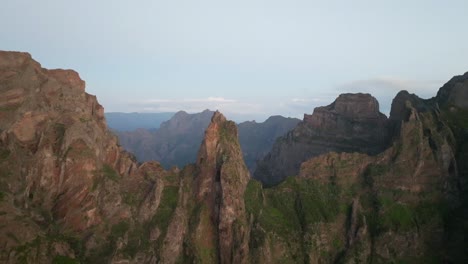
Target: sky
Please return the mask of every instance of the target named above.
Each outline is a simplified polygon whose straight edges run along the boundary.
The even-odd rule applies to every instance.
[[[65,68],[77,70],[85,81],[87,92],[96,95],[107,112],[172,112],[180,110],[198,112],[206,109],[219,110],[234,119],[254,119],[261,121],[272,114],[302,118],[304,113],[312,113],[315,107],[331,104],[340,93],[353,92],[371,93],[379,100],[381,111],[388,115],[392,98],[402,89],[426,98],[434,96],[439,88],[452,77],[468,71],[468,35],[466,29],[468,22],[468,1],[400,0],[385,1],[365,0],[343,1],[283,0],[235,0],[164,0],[65,1],[61,0],[2,0],[0,11],[0,49],[29,52],[44,68]]]

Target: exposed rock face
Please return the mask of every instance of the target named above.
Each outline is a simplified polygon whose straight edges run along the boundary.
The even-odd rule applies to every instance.
[[[463,92],[449,87],[459,87],[458,81],[442,88],[437,98],[423,100],[402,91],[392,103],[391,128],[397,130],[389,147],[377,154],[367,153],[329,152],[309,159],[302,163],[296,177],[290,177],[275,187],[265,188],[257,181],[250,179],[238,142],[236,125],[217,112],[212,116],[195,164],[166,172],[158,162],[137,163],[117,145],[117,139],[107,131],[102,109],[95,97],[85,93],[74,72],[45,70],[26,53],[0,52],[0,95],[0,101],[9,107],[0,108],[0,256],[1,263],[66,263],[76,261],[87,263],[398,263],[467,263],[468,183],[468,108],[445,98],[466,99]],[[376,105],[370,99],[368,105],[355,111],[346,106],[331,106],[321,114],[335,116],[336,126],[311,119],[330,130],[351,119],[378,123],[380,114],[370,114]],[[330,131],[320,131],[332,141]],[[356,121],[356,129],[365,125]],[[343,136],[337,130],[337,140]]]
[[[377,100],[369,94],[342,94],[331,105],[323,107],[317,107],[312,115],[304,114],[304,120],[293,130],[276,142],[271,151],[258,165],[253,177],[268,185],[273,185],[278,183],[288,176],[297,175],[302,162],[312,157],[332,151],[341,152],[359,152],[371,154],[376,154],[382,151],[388,146],[390,137],[388,130],[388,124],[386,116],[379,112],[379,106]]]
[[[211,123],[207,130],[197,158],[197,165],[200,173],[195,177],[196,185],[196,196],[198,201],[204,205],[201,209],[199,215],[194,217],[203,218],[207,216],[214,224],[212,230],[207,230],[207,223],[200,220],[195,233],[195,237],[200,238],[195,241],[196,248],[211,241],[213,249],[219,248],[218,259],[207,258],[202,261],[226,263],[246,263],[248,255],[248,239],[247,220],[245,216],[245,207],[242,199],[247,183],[251,177],[243,161],[239,145],[237,141],[237,128],[234,122],[228,121],[217,111],[213,116]],[[199,255],[206,249],[199,248]]]
[[[248,255],[248,228],[242,196],[249,178],[237,139],[237,129],[234,123],[228,121],[219,113],[215,114],[200,151],[198,163],[180,170],[165,171],[158,162],[138,163],[118,145],[116,137],[107,130],[103,109],[94,96],[84,93],[84,83],[74,71],[44,69],[26,53],[0,52],[0,201],[0,245],[0,262],[13,263],[24,261],[31,263],[51,263],[55,261],[70,261],[74,259],[88,263],[173,263],[183,260],[190,262],[209,259],[226,263],[246,263]],[[212,245],[211,250],[204,247],[200,240]],[[211,183],[205,190],[202,183]],[[211,236],[202,230],[212,230]]]
[[[262,189],[260,183],[250,182],[246,191],[246,207],[252,218],[251,242],[256,250],[251,249],[252,259],[260,263],[306,262],[311,263],[388,263],[395,262],[424,263],[431,261],[439,263],[465,263],[468,259],[466,250],[467,244],[464,238],[468,216],[466,195],[468,172],[466,165],[468,117],[464,108],[452,104],[439,108],[441,97],[425,100],[401,91],[393,101],[391,119],[397,132],[391,146],[381,153],[372,156],[364,153],[327,153],[308,160],[302,164],[298,177],[291,177],[271,189]],[[444,86],[439,93],[452,93]]]

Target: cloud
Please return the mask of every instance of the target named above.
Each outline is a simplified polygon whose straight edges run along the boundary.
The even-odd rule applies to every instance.
[[[162,98],[134,102],[129,105],[133,112],[176,112],[182,110],[191,113],[195,113],[200,112],[206,109],[215,110],[219,110],[228,117],[237,121],[254,120],[261,122],[270,116],[280,114],[284,116],[302,118],[304,113],[312,113],[315,107],[330,104],[336,98],[331,96],[320,96],[309,98],[288,98],[272,99],[258,98],[242,100],[220,97],[210,96],[212,97],[200,98],[168,99]]]
[[[154,112],[176,112],[182,110],[186,111],[190,113],[200,112],[206,109],[215,110],[219,110],[226,113],[249,114],[262,113],[263,110],[260,104],[249,102],[239,102],[238,100],[223,98],[225,97],[209,97],[205,98],[195,98],[173,99],[151,99],[132,103],[131,106],[135,111]]]
[[[204,103],[233,103],[237,102],[236,100],[223,98],[224,97],[209,97],[207,98],[184,99],[177,100],[169,99],[151,99],[146,101],[140,102],[143,104],[177,104]]]

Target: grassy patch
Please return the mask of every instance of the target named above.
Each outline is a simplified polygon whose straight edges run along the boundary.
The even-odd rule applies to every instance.
[[[134,258],[138,252],[142,250],[146,250],[149,246],[150,245],[149,240],[149,230],[143,226],[141,225],[136,225],[128,234],[128,242],[125,248],[123,250],[122,248],[122,253],[132,258]]]
[[[92,120],[93,119],[89,118],[80,117],[79,119],[81,123],[86,123],[92,121]]]
[[[414,215],[410,207],[406,205],[399,203],[392,203],[388,205],[383,205],[381,209],[382,214],[381,216],[382,226],[389,229],[396,230],[406,231],[411,229],[415,226]]]
[[[340,208],[341,208],[339,200],[340,196],[340,190],[338,186],[332,185],[326,185],[320,184],[312,180],[303,180],[298,185],[300,204],[298,204],[298,210],[302,215],[304,223],[327,222],[333,221],[340,212]]]
[[[11,152],[7,149],[0,149],[0,161],[4,161],[5,160],[10,156]]]
[[[248,213],[256,215],[259,213],[262,207],[262,188],[261,183],[255,180],[250,180],[246,188],[244,195],[245,206]]]
[[[106,164],[104,164],[102,168],[102,173],[104,177],[113,181],[116,182],[120,180],[120,175],[110,166]]]
[[[52,264],[79,264],[80,262],[78,260],[65,256],[58,255],[53,259]]]
[[[15,111],[22,105],[18,104],[14,104],[16,105],[5,106],[1,106],[0,108],[0,112],[8,112]]]
[[[111,237],[117,239],[115,238],[123,237],[127,231],[128,231],[130,226],[128,222],[126,221],[122,221],[117,224],[111,227]]]
[[[37,253],[39,249],[43,240],[41,237],[37,236],[35,239],[30,242],[24,244],[15,248],[16,252],[16,260],[20,263],[29,263],[28,260],[34,249],[35,249]]]
[[[271,189],[265,190],[266,201],[258,220],[260,224],[265,230],[274,232],[283,236],[289,236],[296,232],[300,231],[301,225],[296,210],[297,196],[293,185],[295,181],[293,180],[287,180],[276,187]]]
[[[372,164],[368,166],[365,173],[367,173],[367,176],[372,177],[382,176],[383,175],[389,172],[390,169],[388,165],[374,164]]]
[[[139,203],[137,195],[133,193],[125,192],[127,193],[124,193],[122,198],[124,203],[130,206],[135,206]]]
[[[235,130],[236,131],[237,131],[237,127],[235,123],[231,121],[226,121],[228,122],[223,122],[220,128],[220,136],[221,140],[227,144],[238,144],[238,139],[234,137],[236,136]]]
[[[169,224],[172,215],[177,205],[178,199],[178,187],[172,186],[168,186],[163,189],[161,201],[156,213],[151,220],[152,226],[158,226],[162,230],[166,230]]]

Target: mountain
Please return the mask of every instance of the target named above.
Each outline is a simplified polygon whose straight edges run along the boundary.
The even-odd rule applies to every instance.
[[[196,164],[187,166],[181,171],[177,169],[165,171],[158,162],[138,163],[117,144],[117,139],[107,128],[102,107],[95,98],[84,91],[85,84],[76,72],[69,70],[48,70],[43,68],[26,53],[1,51],[0,56],[0,170],[1,174],[0,205],[0,262],[13,263],[97,263],[120,262],[145,263],[187,261],[245,263],[248,256],[248,224],[243,200],[235,197],[241,197],[250,178],[237,141],[237,128],[235,123],[228,121],[219,113],[209,113],[212,117],[199,151]],[[187,122],[174,124],[169,121],[166,125],[183,129]]]
[[[161,123],[170,119],[175,113],[132,113],[110,112],[106,112],[105,115],[108,125],[111,129],[119,131],[132,131],[140,128],[149,129],[155,129],[159,128]]]
[[[435,98],[424,100],[403,90],[393,99],[391,115],[386,122],[391,138],[383,150],[369,145],[360,152],[328,152],[308,159],[301,164],[297,174],[270,188],[251,178],[242,157],[237,126],[218,112],[213,113],[197,154],[196,162],[181,169],[165,170],[158,162],[152,161],[139,164],[117,144],[117,139],[107,128],[102,107],[93,96],[84,91],[84,82],[74,70],[45,70],[26,53],[0,52],[0,251],[0,262],[9,263],[466,263],[468,259],[466,236],[468,232],[468,109],[465,104],[468,87],[468,73],[454,78],[441,88]],[[353,119],[380,124],[380,114],[363,114],[358,111],[360,117]],[[327,137],[334,142],[333,133],[337,135],[337,145],[356,147],[345,140],[331,127]],[[336,120],[348,127],[339,106],[335,105],[327,110],[337,112]],[[345,95],[341,105],[364,95]],[[375,135],[349,135],[364,140],[376,140]],[[356,121],[352,127],[365,126]]]
[[[388,127],[387,117],[379,111],[379,105],[376,99],[368,94],[342,94],[329,106],[315,108],[312,115],[305,114],[303,121],[287,134],[276,141],[271,150],[258,165],[253,177],[268,185],[275,185],[289,176],[298,174],[301,163],[313,157],[333,151],[340,152],[360,152],[370,154],[376,154],[382,151],[388,146],[390,138]]]
[[[468,259],[466,235],[468,219],[467,179],[468,127],[468,73],[455,77],[440,89],[437,96],[427,101],[405,91],[399,92],[393,101],[388,130],[392,139],[388,147],[371,149],[365,146],[357,152],[330,152],[310,158],[301,164],[296,177],[288,177],[273,188],[262,188],[261,183],[250,181],[245,194],[246,208],[253,218],[251,234],[253,238],[252,254],[254,263],[287,262],[328,263],[465,263]],[[342,135],[335,131],[342,117],[331,113],[334,118],[308,117],[283,140],[293,139],[306,143],[306,138],[297,138],[307,122],[311,122],[310,128],[317,119],[324,121],[316,129],[327,126],[330,130],[329,136],[335,134],[336,139],[330,137],[328,145],[337,146],[334,141],[343,142]],[[361,121],[373,116],[377,125],[385,122],[376,111],[372,116],[367,111],[358,113]],[[367,140],[376,140],[376,135],[362,135]],[[336,109],[336,103],[324,110]],[[345,95],[346,99],[354,101],[349,95]],[[368,103],[374,101],[366,95]],[[357,137],[351,130],[351,137]],[[363,126],[357,121],[355,126]],[[319,108],[318,114],[325,109]],[[316,143],[307,146],[315,147]],[[376,125],[377,129],[384,127]]]
[[[301,120],[294,118],[287,118],[280,116],[272,116],[260,124],[254,121],[249,121],[238,124],[239,134],[239,140],[243,154],[244,159],[247,166],[252,173],[255,170],[257,162],[263,158],[271,149],[277,138],[278,138],[284,135],[296,126]]]
[[[211,117],[214,111],[206,110],[196,114],[189,114],[183,111],[179,111],[170,119],[162,123],[159,129],[151,131],[144,129],[140,129],[128,132],[118,132],[116,133],[122,146],[129,151],[135,154],[136,158],[140,161],[158,160],[166,169],[175,166],[182,167],[196,160],[197,151],[203,138],[204,133],[210,122]]]
[[[166,168],[173,166],[182,167],[190,163],[195,162],[198,147],[203,139],[205,129],[208,127],[213,112],[208,109],[200,113],[191,114],[181,111],[175,114],[170,120],[163,122],[158,130],[138,129],[134,131],[122,132],[116,132],[120,142],[125,149],[135,154],[137,160],[141,161],[158,160]],[[271,148],[276,138],[283,135],[293,128],[300,121],[297,119],[274,116],[269,118],[264,123],[257,123],[254,121],[243,122],[238,125],[239,133],[239,138],[245,161],[250,171],[254,170],[257,161],[261,159]]]

